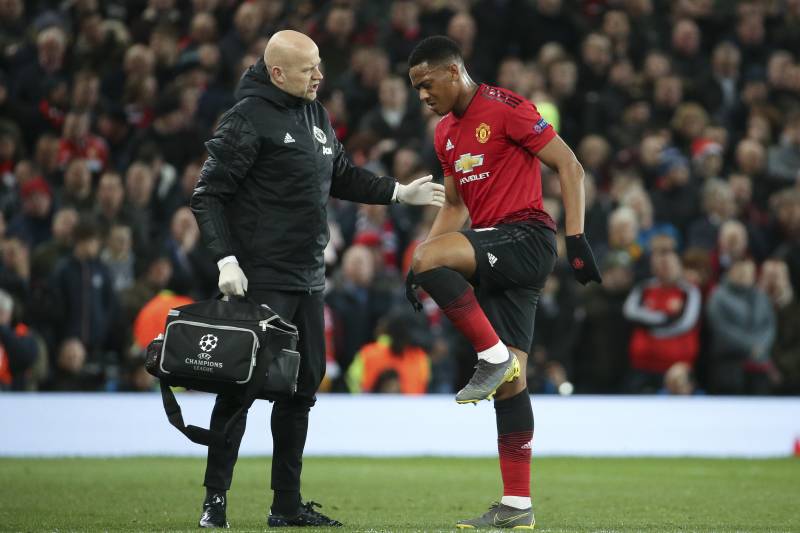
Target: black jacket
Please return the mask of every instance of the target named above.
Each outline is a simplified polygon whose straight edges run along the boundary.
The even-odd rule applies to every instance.
[[[198,221],[203,238],[215,260],[230,255],[236,256],[251,286],[284,290],[320,291],[324,288],[323,251],[329,239],[326,207],[329,196],[365,203],[388,204],[394,191],[395,179],[381,177],[351,164],[332,129],[327,112],[318,101],[309,102],[280,90],[270,82],[261,59],[244,74],[236,91],[237,102],[221,119],[212,139],[205,143],[208,154],[191,201],[191,207]]]

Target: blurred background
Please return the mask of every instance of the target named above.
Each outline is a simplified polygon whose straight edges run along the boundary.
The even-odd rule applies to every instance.
[[[259,58],[271,33],[288,27],[309,34],[319,45],[325,79],[319,96],[353,162],[405,182],[429,173],[442,178],[431,141],[436,121],[409,86],[405,60],[415,44],[428,35],[446,34],[460,44],[473,79],[511,89],[532,101],[576,153],[586,171],[587,233],[603,273],[604,285],[577,286],[563,257],[542,292],[528,371],[531,393],[800,395],[800,304],[794,290],[800,283],[800,0],[715,1],[711,0],[257,0],[39,1],[0,0],[0,391],[152,391],[156,385],[143,366],[143,349],[161,328],[167,308],[216,295],[217,267],[205,250],[188,204],[215,121],[233,102],[233,90],[242,72]],[[471,375],[476,355],[428,297],[423,314],[412,314],[401,287],[415,245],[425,237],[437,210],[402,206],[369,206],[331,200],[327,265],[326,328],[328,373],[322,389],[333,392],[454,393]],[[544,207],[564,227],[558,177],[543,168]]]

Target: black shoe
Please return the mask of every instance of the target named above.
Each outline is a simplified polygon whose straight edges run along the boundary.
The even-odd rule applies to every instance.
[[[322,508],[321,504],[311,501],[301,504],[299,512],[294,516],[275,514],[271,511],[268,517],[268,527],[342,527],[342,523],[327,516],[315,510],[314,507]]]
[[[203,511],[198,525],[202,528],[230,528],[229,524],[226,519],[226,498],[225,494],[218,493],[207,496],[203,504]]]

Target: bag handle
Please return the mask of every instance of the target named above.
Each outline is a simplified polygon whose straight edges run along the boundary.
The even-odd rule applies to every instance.
[[[222,292],[218,292],[214,299],[227,302],[231,301],[235,301],[251,303],[256,305],[260,305],[248,294],[246,292],[244,296],[231,295],[231,296],[223,294]]]
[[[267,377],[268,359],[268,350],[262,349],[254,370],[255,375],[246,388],[241,407],[234,413],[225,425],[221,432],[192,425],[186,426],[182,416],[182,411],[172,390],[164,381],[160,379],[160,388],[165,412],[170,423],[191,441],[205,446],[228,447],[231,443],[229,437],[233,428],[252,405],[256,399]]]

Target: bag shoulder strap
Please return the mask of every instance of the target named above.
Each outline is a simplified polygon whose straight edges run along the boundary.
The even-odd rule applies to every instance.
[[[164,409],[168,419],[171,424],[193,442],[206,446],[225,447],[230,445],[230,434],[233,428],[252,405],[256,399],[267,377],[268,357],[267,350],[259,350],[258,357],[253,377],[246,387],[241,406],[230,418],[222,431],[216,431],[199,427],[194,425],[185,425],[180,407],[174,393],[168,384],[160,379],[160,387]]]

